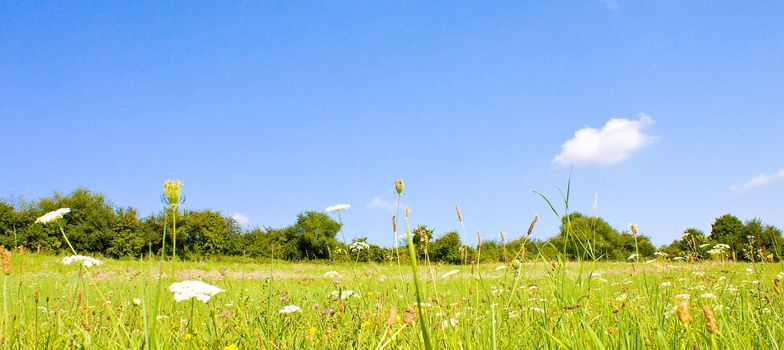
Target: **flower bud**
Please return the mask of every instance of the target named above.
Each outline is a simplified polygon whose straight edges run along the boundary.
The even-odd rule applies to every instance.
[[[181,190],[182,185],[181,181],[177,180],[168,180],[164,182],[164,189],[165,199],[167,200],[167,204],[172,207],[176,207],[180,204]]]
[[[399,179],[395,181],[395,189],[398,195],[402,194],[404,187],[404,183],[402,179]]]

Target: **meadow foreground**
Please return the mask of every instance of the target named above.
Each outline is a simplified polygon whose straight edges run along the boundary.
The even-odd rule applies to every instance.
[[[162,262],[155,260],[105,260],[99,265],[63,264],[63,257],[14,254],[10,274],[6,275],[2,348],[130,348],[225,349],[396,349],[423,347],[411,270],[409,265],[357,263],[316,263]],[[782,265],[721,262],[686,263],[661,260],[647,263],[615,262],[531,262],[519,264],[483,264],[472,270],[471,266],[431,265],[420,263],[419,275],[423,298],[421,309],[433,346],[439,349],[603,348],[612,349],[642,348],[659,349],[777,349],[784,346],[784,299],[781,293]],[[218,288],[209,292],[191,289],[178,303],[170,286],[180,281],[199,281]],[[160,287],[157,283],[161,265],[164,270]]]

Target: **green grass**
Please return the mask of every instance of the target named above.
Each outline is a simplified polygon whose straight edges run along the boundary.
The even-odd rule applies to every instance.
[[[421,313],[427,326],[434,349],[492,349],[536,348],[551,349],[694,349],[779,349],[784,347],[784,298],[774,282],[783,265],[706,262],[698,264],[659,262],[635,264],[622,262],[537,262],[522,264],[516,290],[513,268],[495,270],[500,264],[481,265],[474,276],[466,272],[441,279],[441,275],[457,266],[432,265],[438,279],[423,266],[418,270],[422,296]],[[284,263],[262,264],[221,262],[176,262],[176,278],[164,275],[159,318],[152,348],[181,349],[220,349],[234,345],[239,349],[330,349],[421,348],[423,343],[417,311],[415,290],[411,273],[401,276],[396,264],[370,264]],[[94,279],[80,277],[80,267],[63,265],[59,256],[14,255],[13,273],[8,277],[8,324],[3,325],[2,347],[18,349],[87,348],[145,348],[145,317],[154,317],[153,303],[160,264],[156,261],[108,260],[102,265],[81,271]],[[205,303],[175,302],[167,287],[174,281],[201,280],[226,290]],[[692,320],[686,327],[672,311],[680,294],[691,294],[689,306]],[[708,306],[715,312],[720,333],[713,335],[706,330],[702,308]],[[332,291],[355,290],[361,297],[338,301],[327,297]],[[282,314],[277,311],[289,303],[301,307],[301,312]],[[339,283],[323,275],[332,270],[342,273]],[[133,298],[143,299],[142,305],[134,305]],[[192,304],[193,320],[188,328]]]

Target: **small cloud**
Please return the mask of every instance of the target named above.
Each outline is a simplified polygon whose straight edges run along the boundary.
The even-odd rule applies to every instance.
[[[250,219],[246,216],[240,213],[235,213],[230,217],[233,219],[239,224],[243,226],[247,225],[250,221]]]
[[[766,185],[783,180],[784,180],[784,168],[776,173],[772,174],[761,174],[753,178],[741,185],[737,185],[733,184],[731,187],[731,190],[739,194],[744,192],[750,189]]]
[[[602,0],[602,1],[607,9],[611,11],[616,11],[619,9],[619,5],[617,1],[618,0]]]
[[[396,203],[392,201],[387,201],[382,198],[377,196],[372,199],[371,202],[368,203],[367,208],[372,209],[378,208],[390,211],[394,211],[396,208]]]
[[[651,142],[654,138],[642,132],[643,128],[653,123],[652,119],[644,113],[640,113],[640,118],[636,120],[615,118],[610,120],[600,129],[588,127],[576,131],[573,138],[566,141],[561,147],[561,153],[554,157],[553,163],[564,166],[577,165],[611,165],[627,159],[635,152]]]

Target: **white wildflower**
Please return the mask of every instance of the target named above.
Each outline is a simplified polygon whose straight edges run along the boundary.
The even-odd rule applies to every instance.
[[[680,256],[677,256],[672,259],[675,261],[685,260],[685,258]]]
[[[349,248],[352,252],[357,252],[370,248],[370,246],[367,242],[358,241],[352,243]]]
[[[300,312],[301,310],[302,309],[298,306],[294,305],[286,305],[279,310],[279,313],[284,314],[290,314],[296,312]]]
[[[215,286],[200,281],[186,280],[187,281],[178,282],[171,284],[169,288],[174,295],[174,299],[178,302],[189,300],[194,298],[205,303],[209,301],[211,297],[223,291],[223,290]]]
[[[441,278],[446,278],[455,274],[459,273],[461,271],[457,270],[451,270],[447,272],[443,274],[442,274]]]
[[[333,279],[336,278],[342,278],[343,276],[343,275],[333,270],[334,271],[329,271],[324,274],[324,277]]]
[[[616,301],[619,302],[623,302],[627,300],[628,298],[628,297],[626,293],[624,293],[615,298]]]
[[[671,282],[667,281],[662,283],[661,282],[660,287],[667,287],[671,286]]]
[[[745,272],[748,274],[753,274],[753,272],[754,272],[752,267],[749,267],[745,269]]]
[[[349,297],[360,298],[360,295],[355,293],[353,290],[345,290],[340,292],[338,291],[333,291],[327,296],[332,299],[338,300],[336,299],[345,300],[349,298]]]
[[[706,243],[704,244],[699,245],[699,248],[704,248],[709,246],[711,245]]]
[[[69,265],[75,262],[79,263],[85,267],[91,267],[101,265],[103,261],[87,256],[77,255],[68,256],[64,257],[62,261],[64,265]]]
[[[634,254],[630,255],[627,259],[628,260],[632,260],[637,258],[638,256],[638,254]]]
[[[657,251],[655,252],[654,253],[655,256],[667,257],[668,255],[667,253],[659,251]]]
[[[340,212],[351,208],[352,207],[348,204],[339,204],[331,206],[330,206],[325,209],[325,212],[336,212],[340,213]]]
[[[705,274],[705,272],[703,271],[693,271],[691,274],[695,276],[704,276]]]
[[[137,306],[140,306],[142,303],[142,299],[140,298],[133,298],[132,301],[133,304]]]
[[[706,299],[717,299],[717,296],[715,294],[708,292],[706,293],[701,294],[701,298]]]
[[[63,215],[68,213],[71,211],[70,208],[61,208],[54,211],[51,211],[37,218],[35,222],[38,223],[47,224],[63,217]]]
[[[449,318],[451,319],[442,321],[442,328],[454,327],[458,325],[459,321],[458,320],[454,318]]]
[[[505,265],[501,265],[497,267],[496,266],[495,270],[498,271],[506,269],[508,267]]]
[[[690,294],[683,293],[685,294],[677,294],[675,297],[680,300],[689,300],[691,296],[690,297]]]
[[[529,310],[534,311],[540,312],[544,313],[544,310],[540,308],[536,307],[530,307]]]

